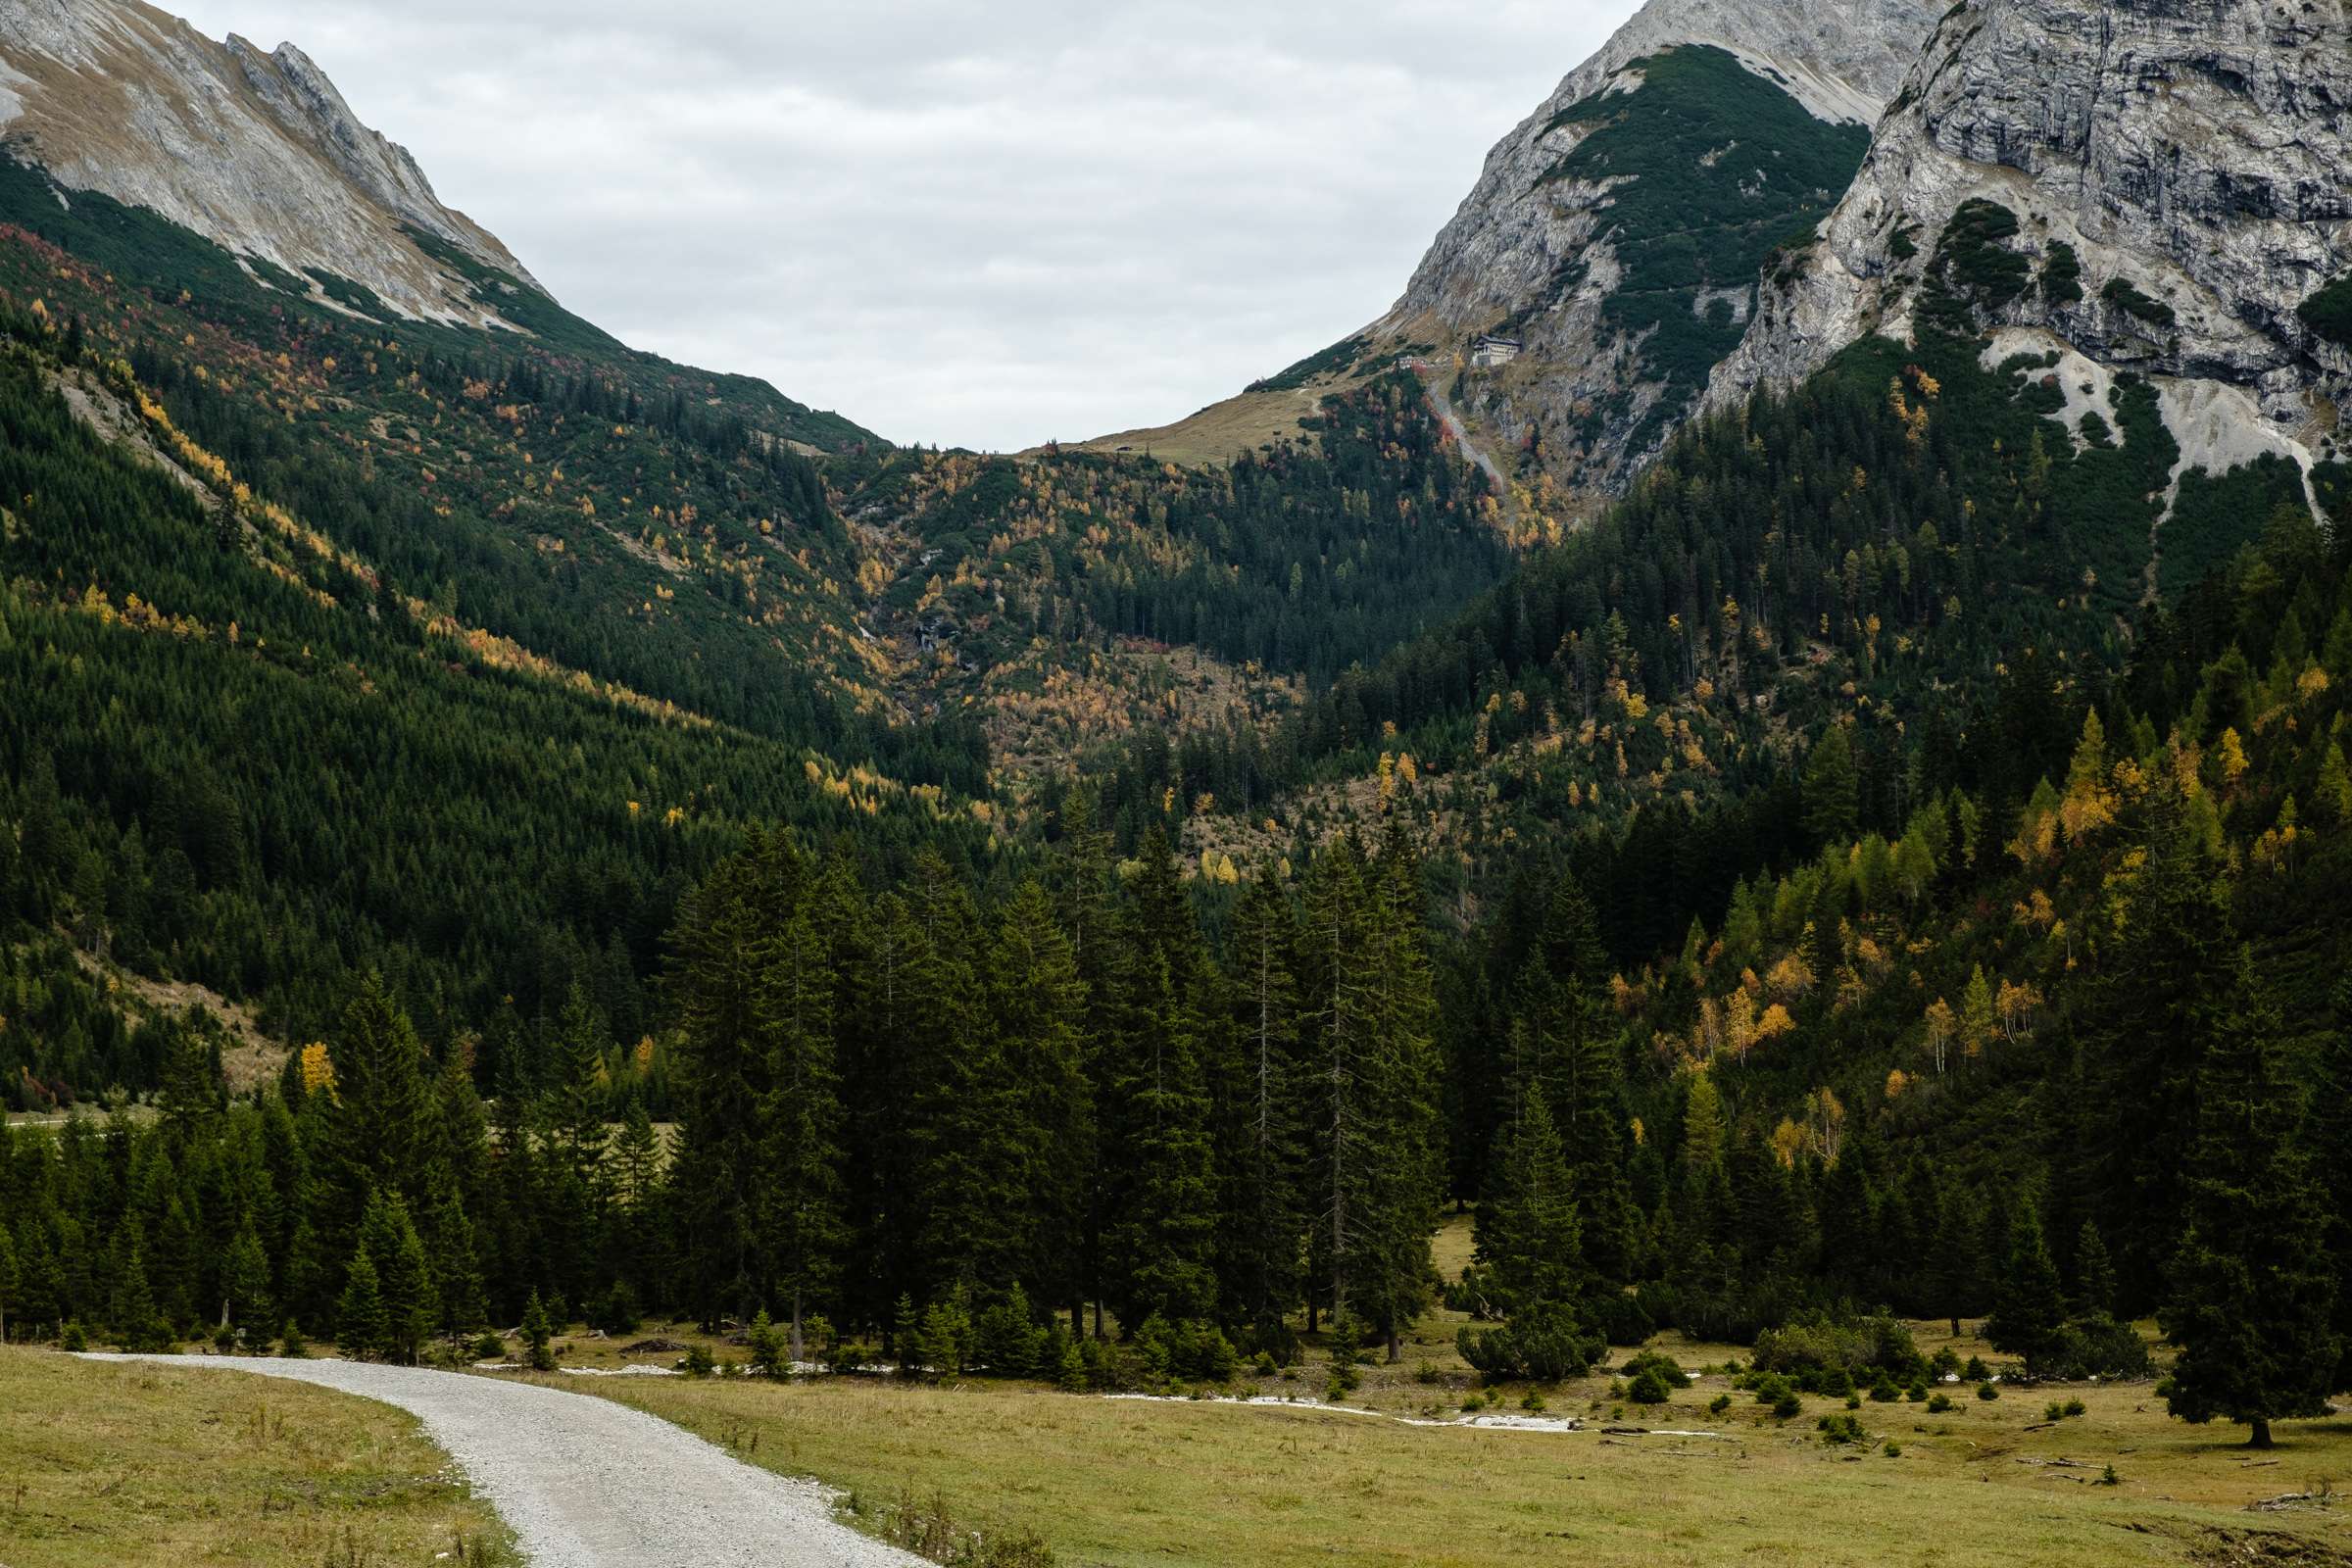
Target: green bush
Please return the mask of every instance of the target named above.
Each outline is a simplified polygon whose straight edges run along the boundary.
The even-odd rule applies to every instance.
[[[1979,1384],[1977,1391],[1978,1399],[1988,1402],[2000,1398],[2000,1393],[1997,1387],[1991,1381],[1987,1380]]]
[[[1825,1443],[1834,1446],[1855,1445],[1867,1442],[1867,1436],[1857,1417],[1850,1413],[1838,1413],[1821,1417],[1817,1423],[1817,1430],[1821,1432]]]
[[[1463,1326],[1457,1333],[1457,1348],[1465,1360],[1491,1380],[1524,1378],[1545,1382],[1557,1382],[1586,1376],[1607,1348],[1598,1335],[1588,1329],[1572,1309],[1559,1303],[1544,1303],[1521,1311],[1500,1327],[1482,1331]]]
[[[1779,1396],[1772,1407],[1773,1413],[1779,1419],[1786,1420],[1793,1418],[1801,1412],[1801,1400],[1797,1395],[1792,1392],[1785,1393]]]
[[[2310,329],[2323,338],[2339,346],[2352,347],[2352,272],[2326,285],[2298,306],[2297,315]]]
[[[1656,1367],[1645,1367],[1631,1383],[1627,1396],[1635,1404],[1655,1405],[1666,1403],[1671,1396],[1668,1381]]]
[[[1718,1395],[1709,1402],[1708,1409],[1711,1414],[1719,1416],[1725,1413],[1732,1403],[1732,1396],[1727,1393]]]
[[[1927,1400],[1927,1408],[1930,1413],[1940,1414],[1949,1412],[1954,1406],[1949,1396],[1941,1392],[1936,1392]]]

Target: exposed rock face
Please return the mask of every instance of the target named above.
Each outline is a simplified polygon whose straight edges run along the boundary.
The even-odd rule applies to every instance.
[[[1815,247],[1783,287],[1767,286],[1742,348],[1715,369],[1710,396],[1720,401],[1805,375],[1861,334],[1911,332],[1922,279],[1954,214],[1972,200],[1996,204],[2019,220],[2000,247],[2026,260],[2034,281],[2014,298],[1977,301],[1984,325],[2044,328],[2096,361],[2167,378],[2219,383],[2250,395],[2280,434],[2311,442],[2332,425],[2332,403],[2352,388],[2352,353],[2313,332],[2296,309],[2352,265],[2352,7],[2332,0],[1969,0],[1945,18],[1877,131],[1865,164]],[[2073,286],[2049,284],[2050,265],[2071,249],[2081,272]]]
[[[217,43],[138,0],[0,0],[0,145],[44,169],[65,191],[91,190],[155,212],[245,257],[263,259],[298,276],[311,268],[356,281],[410,318],[480,323],[497,320],[461,275],[428,255],[403,229],[412,225],[488,267],[537,286],[498,239],[440,203],[409,153],[362,124],[318,66],[290,44],[267,55],[240,37]]]
[[[1480,421],[1509,442],[1540,444],[1550,471],[1592,491],[1612,490],[1663,438],[1698,389],[1695,380],[1665,375],[1609,301],[1629,281],[1624,252],[1643,235],[1628,232],[1628,181],[1606,168],[1577,167],[1577,150],[1607,127],[1613,112],[1651,88],[1637,64],[1681,47],[1711,46],[1735,57],[1756,80],[1802,108],[1770,132],[1731,132],[1693,160],[1715,159],[1764,212],[1835,201],[1862,139],[1931,31],[1942,0],[1652,0],[1491,152],[1477,185],[1437,238],[1400,300],[1373,330],[1383,341],[1428,345],[1442,357],[1465,350],[1479,334],[1501,329],[1523,345],[1514,362],[1466,389]],[[1676,280],[1692,295],[1685,309],[1717,315],[1721,345],[1707,359],[1728,350],[1747,313],[1754,278],[1751,254],[1746,270]],[[1793,188],[1783,156],[1799,149],[1763,144],[1764,133],[1821,143],[1805,153],[1851,146],[1827,192]],[[1705,221],[1733,222],[1740,215],[1726,212]]]

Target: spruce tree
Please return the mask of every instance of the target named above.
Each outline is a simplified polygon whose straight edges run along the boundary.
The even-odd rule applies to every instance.
[[[757,1001],[766,1060],[767,1098],[760,1160],[761,1250],[771,1286],[790,1310],[789,1350],[792,1361],[805,1360],[804,1324],[811,1303],[831,1288],[842,1233],[840,1165],[842,1160],[829,955],[816,922],[805,907],[785,921],[763,955],[763,976]]]
[[[377,1191],[421,1198],[435,1141],[423,1051],[406,1015],[393,1004],[379,977],[369,975],[344,1013],[341,1029],[328,1047],[334,1072],[333,1090],[322,1108],[316,1216],[320,1242],[328,1256],[350,1255],[368,1200]]]
[[[1076,1308],[1083,1284],[1070,1244],[1086,1221],[1086,1183],[1094,1160],[1095,1111],[1086,1070],[1087,993],[1070,944],[1057,925],[1051,903],[1040,884],[1025,880],[1001,914],[986,969],[987,1011],[1014,1096],[1002,1131],[1014,1150],[1007,1199],[1016,1212],[1016,1288],[1027,1288],[1042,1308],[1061,1301]]]
[[[368,1359],[380,1354],[387,1335],[385,1311],[374,1265],[364,1247],[354,1254],[345,1272],[345,1286],[337,1303],[335,1337],[338,1348],[347,1358]]]
[[[2021,1355],[2030,1369],[2039,1369],[2057,1347],[2065,1322],[2065,1301],[2058,1271],[2048,1249],[2037,1207],[2031,1200],[2019,1200],[2009,1228],[2010,1246],[2008,1260],[1999,1284],[1994,1314],[1985,1326],[1985,1338],[1997,1348]]]
[[[261,1335],[275,1321],[270,1296],[270,1262],[254,1219],[249,1213],[240,1225],[222,1261],[222,1325],[243,1327],[250,1337]]]
[[[1492,1267],[1505,1311],[1518,1312],[1538,1304],[1571,1302],[1581,1296],[1584,1290],[1581,1228],[1565,1155],[1544,1095],[1530,1087],[1506,1131],[1504,1149],[1494,1166],[1489,1194],[1476,1214],[1477,1256]]]
[[[21,1304],[21,1270],[14,1242],[6,1226],[0,1224],[0,1347],[8,1343],[8,1313]],[[4,1148],[0,1148],[0,1155],[5,1153]]]
[[[2093,1221],[2085,1220],[2081,1228],[2076,1249],[2076,1302],[2080,1313],[2095,1316],[2111,1316],[2114,1310],[2116,1284],[2113,1262],[2103,1238]]]
[[[380,1193],[371,1198],[361,1228],[360,1255],[368,1260],[377,1285],[380,1318],[373,1348],[384,1358],[405,1364],[414,1362],[437,1316],[428,1263],[406,1203],[396,1194]]]
[[[1233,1039],[1223,1123],[1226,1127],[1224,1269],[1227,1303],[1262,1347],[1277,1342],[1300,1294],[1299,1261],[1305,1222],[1300,1197],[1304,1163],[1298,998],[1292,957],[1299,939],[1296,911],[1271,869],[1251,880],[1236,911],[1232,945]]]
[[[2219,1028],[2221,1000],[2231,993],[2234,953],[2230,905],[2184,803],[2166,785],[2152,797],[2145,836],[2146,858],[2116,894],[2117,906],[2088,925],[2097,938],[2088,983],[2079,988],[2076,1020],[2088,1098],[2099,1109],[2091,1127],[2089,1157],[2092,1212],[2116,1261],[2119,1314],[2134,1315],[2161,1299],[2163,1276],[2184,1224],[2183,1144],[2193,1135],[2198,1044]]]
[[[2219,1417],[2249,1426],[2251,1447],[2271,1447],[2273,1420],[2323,1413],[2340,1362],[2333,1325],[2335,1280],[2325,1250],[2321,1199],[2297,1143],[2302,1101],[2284,1063],[2278,1008],[2253,980],[2251,954],[2240,950],[2220,1027],[2208,1038],[2196,1077],[2197,1129],[2189,1159],[2187,1226],[2171,1272],[2171,1294],[2159,1316],[2166,1335],[2180,1350],[2166,1392],[2170,1412],[2195,1424]]]

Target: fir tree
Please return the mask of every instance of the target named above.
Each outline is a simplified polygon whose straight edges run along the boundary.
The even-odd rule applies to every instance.
[[[2030,1369],[2043,1364],[2056,1347],[2065,1322],[2065,1303],[2058,1272],[2048,1248],[2037,1208],[2031,1200],[2018,1201],[2010,1226],[2009,1260],[2001,1278],[1994,1314],[1985,1326],[1985,1338],[1996,1348],[2022,1356]]]
[[[345,1286],[337,1304],[335,1339],[345,1355],[363,1360],[378,1355],[387,1336],[386,1318],[375,1267],[364,1247],[355,1253],[345,1273]]]
[[[370,1347],[384,1358],[405,1364],[414,1361],[437,1315],[425,1253],[405,1202],[396,1194],[380,1193],[371,1198],[361,1227],[360,1253],[370,1265],[378,1295],[378,1323]]]
[[[764,956],[762,982],[758,1000],[766,1062],[767,1101],[760,1155],[762,1249],[774,1290],[790,1307],[789,1349],[791,1361],[805,1360],[804,1325],[812,1299],[831,1288],[836,1253],[842,1236],[839,1125],[829,957],[814,918],[804,908],[782,924]]]
[[[2333,1327],[2334,1280],[2326,1256],[2320,1199],[2296,1143],[2301,1101],[2284,1068],[2277,1008],[2252,981],[2252,957],[2241,949],[2222,1024],[2209,1039],[2196,1076],[2197,1133],[2188,1162],[2188,1224],[2171,1272],[2171,1296],[2159,1315],[2166,1334],[2180,1351],[2166,1393],[2171,1413],[2197,1424],[2219,1417],[2248,1425],[2253,1448],[2270,1447],[2273,1420],[2323,1413],[2339,1362]]]

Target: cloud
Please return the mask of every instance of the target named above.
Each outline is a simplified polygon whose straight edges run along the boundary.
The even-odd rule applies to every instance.
[[[335,80],[362,118],[413,150],[442,196],[500,235],[566,305],[632,343],[708,368],[764,375],[793,397],[840,411],[893,439],[1005,449],[1176,418],[1345,335],[1391,304],[1430,238],[1471,186],[1485,152],[1633,9],[1632,0],[1448,8],[1392,0],[1163,0],[1131,6],[1006,0],[992,6],[903,0],[624,4],[611,0],[177,0],[200,29],[301,44]]]

